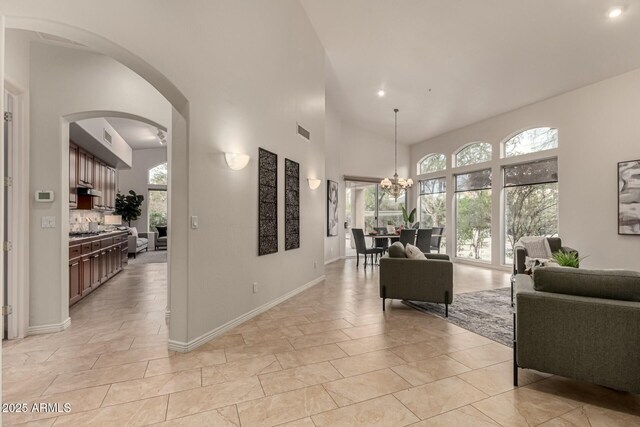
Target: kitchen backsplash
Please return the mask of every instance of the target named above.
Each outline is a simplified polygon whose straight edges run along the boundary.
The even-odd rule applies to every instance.
[[[104,216],[102,212],[93,211],[87,210],[70,210],[70,232],[88,232],[94,230],[90,230],[90,227],[97,227],[89,225],[92,223],[98,224],[98,223],[102,224],[104,220]]]

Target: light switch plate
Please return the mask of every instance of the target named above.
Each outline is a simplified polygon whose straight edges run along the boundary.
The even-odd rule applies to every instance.
[[[56,220],[55,216],[42,216],[41,219],[41,228],[45,229],[46,228],[55,228],[56,226]]]
[[[198,229],[198,216],[191,216],[191,228],[194,229]]]

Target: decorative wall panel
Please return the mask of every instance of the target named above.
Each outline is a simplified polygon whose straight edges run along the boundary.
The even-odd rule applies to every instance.
[[[260,256],[278,252],[278,217],[277,184],[278,167],[277,164],[277,155],[261,148],[259,150],[259,177],[258,188],[259,200],[258,207],[259,211],[258,216],[258,251]]]
[[[299,164],[289,159],[285,159],[285,250],[296,249],[300,247],[300,181]]]

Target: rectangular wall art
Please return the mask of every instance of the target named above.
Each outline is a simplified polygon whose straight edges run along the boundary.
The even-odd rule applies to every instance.
[[[328,179],[327,184],[327,236],[338,236],[338,183],[337,183]]]
[[[278,252],[278,229],[277,186],[277,162],[278,158],[276,154],[260,148],[259,151],[259,174],[258,191],[259,197],[258,210],[258,251],[260,256]]]
[[[300,168],[298,163],[289,159],[285,159],[285,250],[296,249],[300,247],[300,175],[299,170]]]
[[[618,163],[618,234],[625,235],[640,235],[640,160],[634,160]]]

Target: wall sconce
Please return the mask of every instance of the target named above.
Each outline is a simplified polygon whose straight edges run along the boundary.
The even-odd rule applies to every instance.
[[[308,181],[309,188],[313,190],[317,189],[320,185],[322,180],[321,179],[313,178],[309,178]]]
[[[246,154],[225,152],[224,154],[226,162],[230,169],[235,170],[240,170],[246,167],[250,159],[250,156]]]

